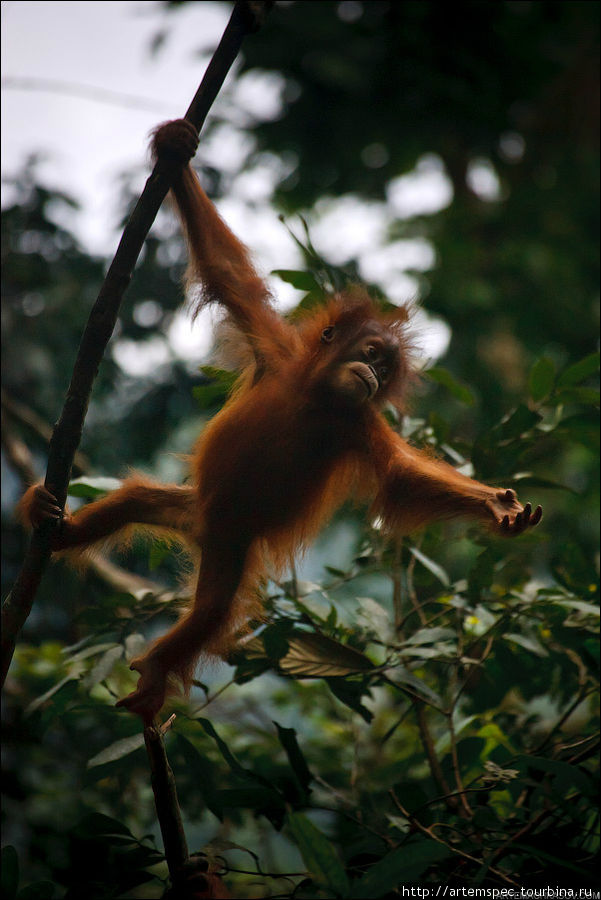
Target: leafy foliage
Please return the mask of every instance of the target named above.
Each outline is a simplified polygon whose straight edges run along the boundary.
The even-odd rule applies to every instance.
[[[219,727],[192,710],[178,719],[170,749],[184,810],[195,821],[228,822],[238,837],[235,844],[216,836],[208,845],[236,885],[237,896],[252,896],[240,854],[249,854],[265,887],[264,866],[252,832],[263,820],[281,838],[282,892],[297,850],[308,875],[295,888],[295,897],[387,897],[399,883],[464,882],[480,885],[593,884],[592,862],[598,847],[595,822],[595,705],[598,688],[598,581],[583,554],[566,555],[554,578],[533,578],[525,559],[544,564],[548,539],[541,530],[516,543],[476,536],[472,561],[458,578],[442,564],[445,529],[440,527],[416,544],[411,538],[392,546],[374,529],[364,532],[349,568],[332,568],[324,582],[271,585],[271,622],[240,649],[223,704],[202,685]],[[140,641],[135,624],[164,608],[160,595],[130,593],[106,603],[102,621],[82,613],[88,637],[73,648],[20,649],[14,678],[36,695],[20,728],[77,735],[76,745],[97,748],[88,758],[87,789],[134,826],[137,816],[118,793],[123,788],[145,795],[142,741],[134,722],[112,710],[111,699],[125,692],[125,658]],[[507,483],[536,485],[536,475],[515,474],[528,450],[553,435],[558,447],[570,447],[573,433],[558,410],[561,391],[591,377],[591,359],[550,377],[546,364],[536,364],[531,375],[531,408],[519,408],[479,437],[474,449],[475,464],[488,475],[499,470]],[[103,880],[104,863],[88,870],[98,896],[114,897],[137,884],[152,885],[147,869],[160,859],[156,851],[135,841],[124,823],[90,833],[87,822],[62,837],[86,859],[100,840],[103,861],[111,859],[111,885]],[[256,725],[245,710],[248,704],[273,716],[299,718],[300,729],[266,721]],[[443,452],[427,423],[413,420],[414,438]],[[90,493],[115,485],[79,478],[78,492]],[[266,703],[261,686],[271,670],[280,679]],[[66,878],[58,866],[53,877],[76,892],[79,874]]]

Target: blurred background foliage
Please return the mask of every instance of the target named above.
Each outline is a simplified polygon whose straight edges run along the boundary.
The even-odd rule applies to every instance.
[[[351,510],[343,510],[289,583],[266,586],[271,622],[232,666],[208,670],[168,741],[191,848],[203,848],[237,897],[385,897],[401,883],[592,885],[599,830],[595,803],[598,649],[594,639],[598,576],[598,4],[587,2],[304,2],[277,3],[264,28],[247,42],[235,81],[208,126],[205,140],[218,139],[229,113],[250,140],[237,172],[203,168],[214,197],[227,196],[237,179],[269,161],[277,172],[271,200],[298,235],[298,212],[318,223],[321,208],[351,196],[388,204],[389,241],[420,240],[432,248],[432,265],[409,270],[421,305],[448,325],[451,338],[445,354],[427,373],[403,432],[483,479],[516,488],[522,498],[544,503],[546,516],[538,531],[509,544],[452,523],[392,545]],[[49,568],[14,662],[5,697],[4,810],[6,839],[4,890],[25,897],[160,897],[165,876],[138,723],[112,706],[133,683],[124,659],[173,617],[165,605],[177,589],[178,561],[162,546],[140,546],[118,563],[103,561],[82,575],[55,564]],[[3,596],[15,577],[26,543],[12,508],[26,481],[42,476],[49,431],[60,410],[80,336],[107,262],[89,255],[56,212],[77,202],[40,184],[31,159],[15,179],[16,201],[2,212]],[[111,353],[101,366],[77,464],[80,497],[108,487],[93,476],[116,476],[135,465],[169,478],[182,476],[179,460],[225,392],[218,374],[172,355],[148,375],[133,377]],[[146,247],[125,300],[116,338],[140,354],[165,334],[181,301],[182,243],[174,224],[165,219]],[[298,269],[279,278],[302,289],[298,300],[312,303],[325,270],[328,281],[355,277],[361,263],[341,248],[336,268],[303,251]],[[432,210],[404,215],[393,189],[425,172],[444,179],[449,199]],[[278,86],[278,115],[265,116],[234,105],[234,85],[250,78]],[[166,3],[162,46],[179,3]],[[133,200],[125,178],[122,209]]]

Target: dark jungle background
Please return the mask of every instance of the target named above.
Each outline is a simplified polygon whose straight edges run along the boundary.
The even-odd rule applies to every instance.
[[[189,703],[175,699],[176,722],[167,739],[190,849],[203,852],[234,897],[395,897],[402,884],[497,887],[592,887],[597,884],[598,612],[598,2],[355,2],[277,3],[264,28],[245,43],[241,64],[217,102],[200,144],[201,176],[215,199],[229,199],[246,179],[270,171],[269,190],[260,198],[286,218],[278,227],[296,251],[298,263],[271,276],[275,291],[286,291],[287,310],[318,301],[323,286],[361,277],[398,303],[403,291],[419,302],[435,332],[446,335],[439,359],[424,340],[423,378],[409,417],[398,425],[408,437],[489,482],[511,487],[546,510],[541,527],[513,542],[498,541],[464,524],[443,524],[394,544],[354,508],[343,509],[314,549],[284,583],[266,585],[270,622],[231,664],[204,670]],[[134,684],[126,659],[173,619],[179,560],[164,545],[136,544],[128,554],[101,560],[79,575],[60,563],[49,567],[12,664],[3,702],[3,896],[9,898],[151,898],[162,896],[166,874],[139,722],[113,706]],[[79,200],[43,181],[35,160],[24,160],[2,214],[3,597],[16,576],[28,539],[14,516],[14,504],[29,481],[44,476],[48,436],[61,408],[81,333],[109,260],[88,253],[67,213]],[[137,377],[118,360],[146,355],[153,341],[163,342],[182,299],[183,246],[174,218],[162,212],[125,298],[114,343],[99,372],[74,476],[72,504],[96,495],[132,466],[171,480],[185,475],[180,457],[225,397],[228,375],[172,354]],[[363,266],[344,235],[371,228],[368,212],[382,217],[380,268]],[[236,85],[277,87],[278,109],[265,116],[241,107]],[[232,169],[203,159],[202,143],[225,150],[233,122],[245,150]],[[182,4],[166,4],[153,52],[157,55]],[[134,200],[131,172],[121,179],[123,218]],[[331,212],[335,239],[318,241]],[[435,192],[433,202],[420,202],[420,185]],[[253,247],[253,231],[239,235]]]

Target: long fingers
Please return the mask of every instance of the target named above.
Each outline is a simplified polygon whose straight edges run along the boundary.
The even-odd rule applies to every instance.
[[[542,506],[538,505],[530,521],[530,526],[535,526],[541,521],[542,517]]]
[[[37,506],[37,511],[40,518],[60,519],[62,515],[62,510],[56,503],[54,500],[46,500],[40,499]]]
[[[61,520],[63,512],[56,499],[52,493],[46,489],[44,485],[38,485],[35,490],[35,502],[32,507],[31,512],[31,522],[36,527],[48,520]]]
[[[500,524],[500,528],[503,533],[507,535],[516,535],[521,533],[528,528],[538,525],[542,518],[542,507],[538,505],[533,514],[531,503],[527,503],[523,509],[517,513],[512,523],[509,515],[505,515]]]
[[[538,505],[533,514],[532,509],[532,505],[528,502],[521,513],[518,513],[515,519],[514,526],[520,530],[524,530],[528,527],[534,527],[541,521],[542,515],[542,506]]]
[[[523,510],[517,514],[511,525],[508,523],[509,515],[503,518],[502,526],[504,530],[516,534],[520,534],[528,528],[533,528],[539,523],[543,516],[543,510],[542,506],[537,506],[533,513],[531,503],[527,503]]]

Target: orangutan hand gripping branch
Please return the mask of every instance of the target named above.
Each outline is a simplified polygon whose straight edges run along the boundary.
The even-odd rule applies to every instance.
[[[193,452],[191,486],[162,485],[137,476],[127,479],[120,489],[71,516],[63,515],[53,496],[41,485],[30,488],[21,505],[33,527],[48,519],[62,520],[50,537],[54,551],[90,545],[132,524],[171,529],[201,550],[194,603],[173,628],[130,665],[141,674],[136,690],[119,703],[149,722],[156,715],[179,675],[188,689],[200,655],[227,653],[248,620],[258,614],[257,585],[267,571],[280,571],[309,542],[347,496],[362,497],[391,533],[402,534],[433,520],[461,516],[476,519],[499,534],[516,535],[541,521],[541,507],[521,506],[512,490],[490,487],[462,475],[448,465],[410,446],[387,424],[380,411],[386,401],[401,409],[411,377],[406,310],[384,315],[363,289],[341,293],[294,325],[274,312],[267,288],[252,266],[248,252],[218,215],[188,163],[197,146],[196,130],[183,119],[162,125],[154,134],[153,151],[169,175],[189,246],[188,286],[196,290],[196,311],[206,303],[219,303],[246,359],[237,387],[221,412],[206,427]]]

